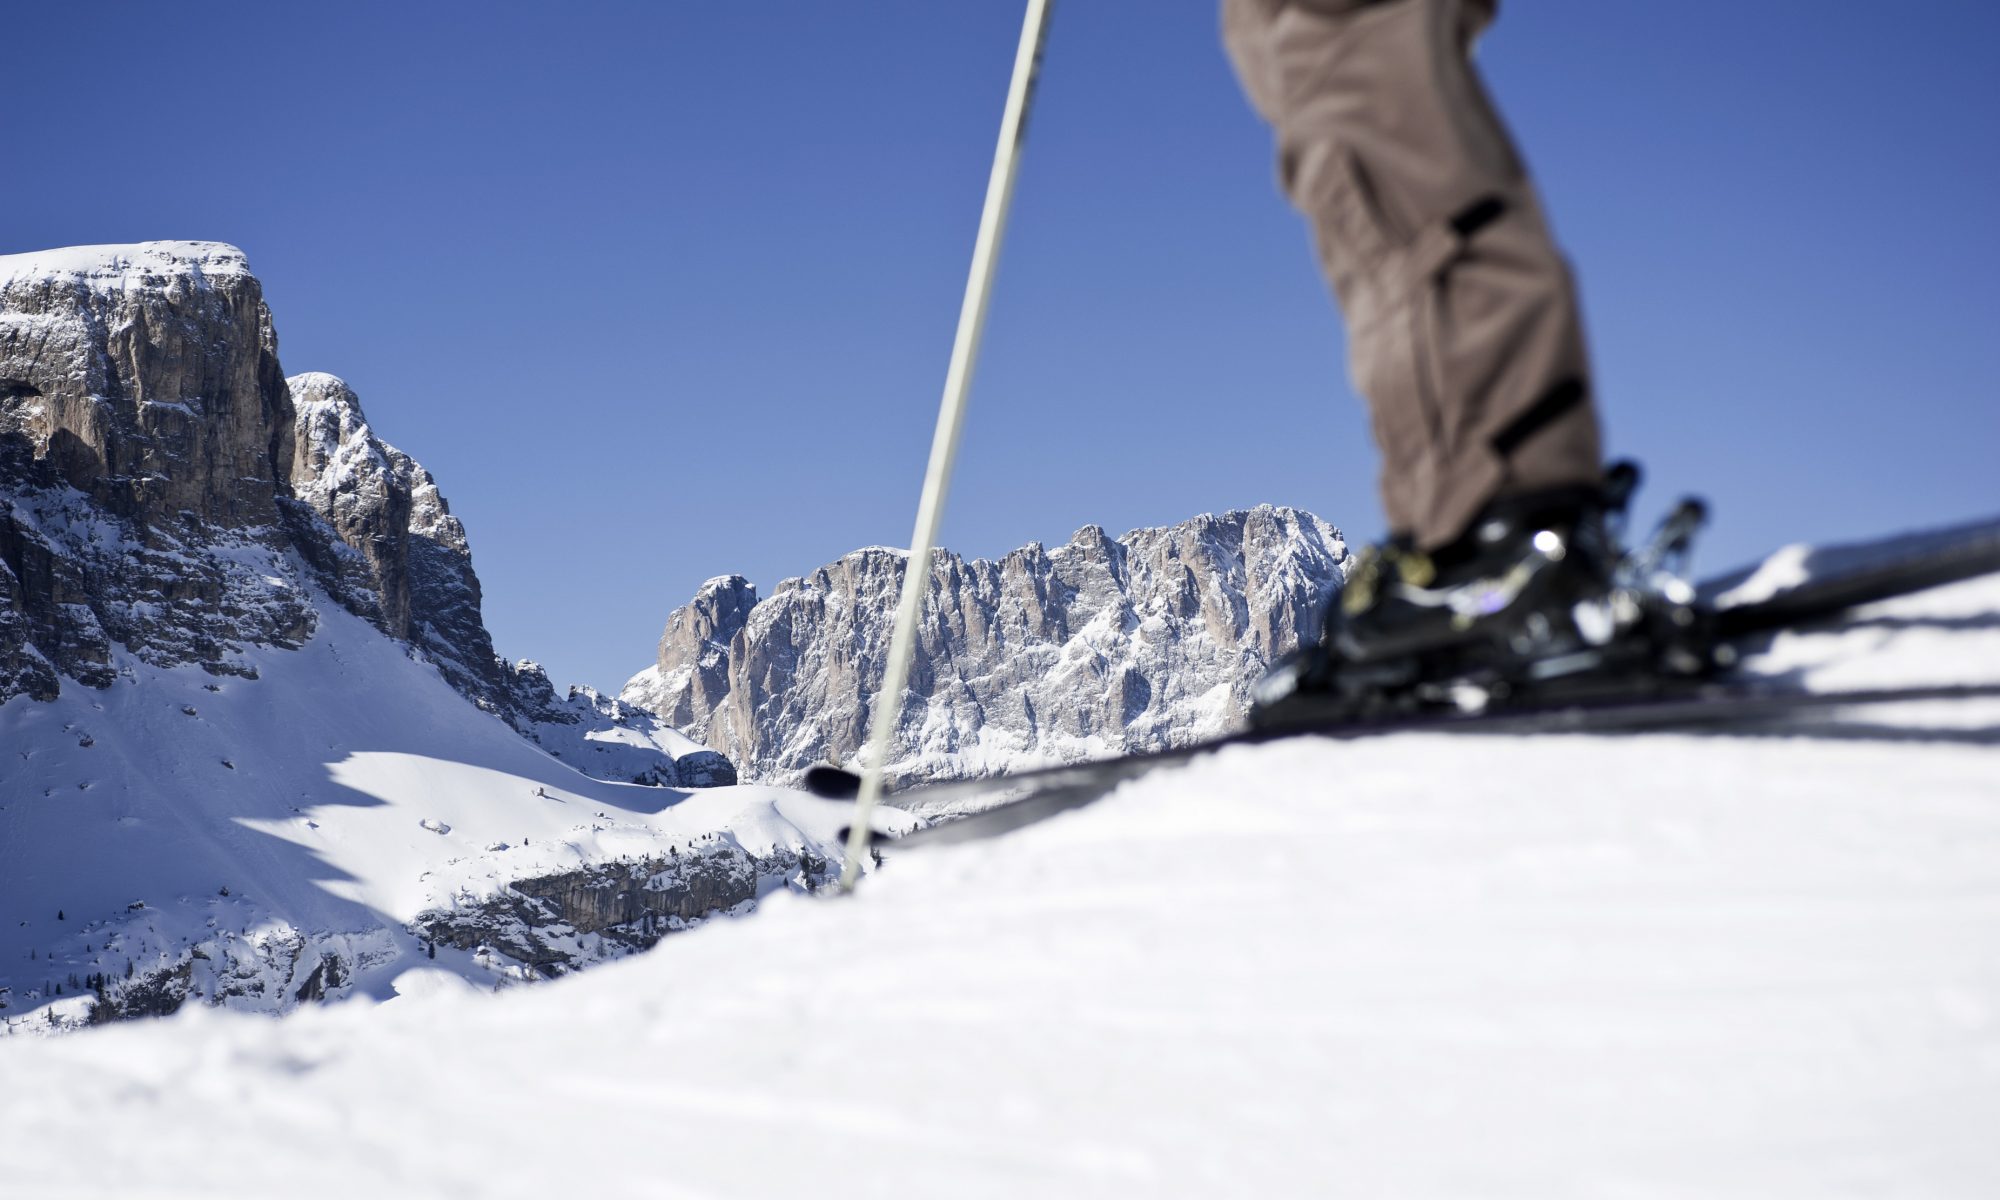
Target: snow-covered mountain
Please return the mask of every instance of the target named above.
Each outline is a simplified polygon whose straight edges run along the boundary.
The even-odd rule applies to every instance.
[[[22,693],[47,700],[63,675],[89,686],[106,686],[114,645],[157,667],[196,663],[217,676],[240,673],[247,646],[299,644],[314,628],[307,581],[428,658],[466,698],[599,777],[701,785],[732,780],[729,764],[637,711],[589,693],[558,697],[538,667],[500,660],[480,616],[480,588],[465,534],[428,471],[374,434],[353,391],[337,377],[317,372],[284,379],[270,312],[240,250],[219,243],[159,243],[77,248],[0,258],[0,482],[9,504],[0,515],[0,700]],[[275,572],[260,566],[259,548],[280,552]],[[311,569],[291,570],[289,555]]]
[[[911,697],[889,767],[892,776],[977,776],[1040,762],[1073,760],[1184,743],[1231,727],[1246,709],[1249,688],[1276,657],[1316,635],[1324,606],[1343,578],[1350,556],[1340,531],[1306,511],[1265,506],[1112,537],[1090,525],[1053,551],[1036,543],[992,561],[937,550],[911,678]],[[907,558],[901,551],[870,547],[779,585],[766,599],[741,575],[712,579],[668,620],[656,663],[630,680],[620,696],[725,753],[755,780],[789,781],[818,760],[849,761],[867,738],[871,700],[879,687]]]
[[[480,592],[464,531],[426,470],[373,433],[352,390],[330,374],[283,375],[270,313],[240,251],[220,244],[155,242],[0,257],[0,820],[0,1013],[44,1009],[60,990],[72,1017],[161,1010],[189,995],[268,1009],[364,987],[421,947],[476,974],[552,973],[652,941],[660,931],[785,883],[816,884],[832,817],[768,790],[691,795],[666,788],[734,783],[727,761],[644,712],[581,688],[559,697],[538,666],[500,660],[480,617]],[[571,893],[586,874],[597,900]]]
[[[52,702],[18,697],[0,708],[0,914],[0,1021],[22,1028],[172,1010],[189,997],[257,1011],[281,1011],[322,996],[393,996],[410,988],[403,975],[418,965],[486,986],[556,974],[653,944],[661,934],[784,887],[813,888],[827,881],[844,807],[773,789],[730,787],[686,791],[594,780],[579,774],[464,700],[433,665],[324,596],[310,598],[316,629],[298,648],[255,647],[238,656],[246,672],[218,678],[193,665],[159,668],[117,648],[109,665],[118,677],[102,690],[66,683]],[[263,569],[285,570],[274,554]]]

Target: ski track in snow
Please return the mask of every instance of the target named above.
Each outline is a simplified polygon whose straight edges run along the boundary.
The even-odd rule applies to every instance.
[[[221,1161],[233,1179],[283,1178],[289,1195],[536,1196],[581,1188],[671,1196],[864,1195],[1984,1197],[2000,1189],[2000,747],[1949,734],[1997,718],[1991,705],[1881,710],[1846,737],[1417,735],[1237,748],[1129,784],[1103,802],[1000,839],[895,857],[852,898],[771,897],[753,919],[707,925],[639,956],[541,987],[486,997],[406,971],[397,1004],[321,1006],[279,1022],[195,1007],[172,1019],[0,1044],[8,1187],[212,1196]],[[2000,579],[1873,608],[1841,633],[1779,636],[1752,664],[1823,686],[2000,681]]]

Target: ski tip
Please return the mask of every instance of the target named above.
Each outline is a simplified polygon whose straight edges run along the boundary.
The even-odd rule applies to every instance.
[[[857,773],[831,764],[819,764],[807,769],[803,782],[805,790],[821,798],[835,800],[853,800],[858,796],[862,780]]]
[[[888,845],[897,839],[878,830],[869,830],[868,844],[871,849],[879,848]],[[849,825],[842,825],[837,833],[837,840],[844,845],[853,833],[853,827]]]

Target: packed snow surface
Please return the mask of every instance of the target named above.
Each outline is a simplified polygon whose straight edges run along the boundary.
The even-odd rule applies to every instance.
[[[2000,765],[1991,707],[1870,714],[1838,736],[1395,736],[1341,744],[1306,739],[1226,751],[1130,784],[1100,803],[1000,839],[895,856],[850,899],[776,895],[751,919],[709,925],[595,972],[494,997],[410,981],[397,1005],[317,1007],[281,1022],[205,1009],[67,1038],[0,1042],[0,1113],[11,1187],[210,1197],[219,1179],[283,1179],[289,1195],[1225,1195],[1600,1197],[1994,1196],[2000,1187]],[[2000,588],[1987,581],[1876,609],[1836,636],[1778,639],[1761,669],[1854,683],[2000,681]],[[359,793],[387,763],[363,758],[343,768]],[[482,820],[469,805],[434,811],[452,822]]]

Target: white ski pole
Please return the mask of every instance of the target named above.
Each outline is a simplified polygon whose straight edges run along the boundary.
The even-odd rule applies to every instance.
[[[916,632],[928,588],[932,553],[950,483],[967,398],[980,345],[998,257],[1011,202],[1052,0],[1029,0],[957,328],[920,501],[883,683],[877,698],[869,742],[862,758],[862,780],[846,848],[840,887],[850,891],[859,875],[861,858],[869,844],[872,813],[881,796],[886,759],[903,707]]]

